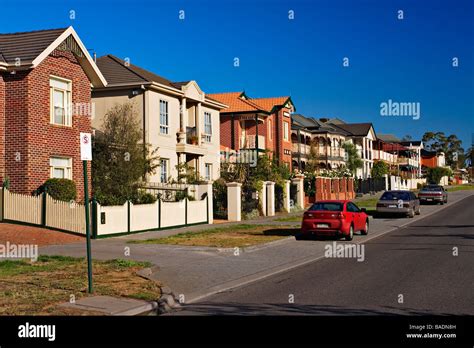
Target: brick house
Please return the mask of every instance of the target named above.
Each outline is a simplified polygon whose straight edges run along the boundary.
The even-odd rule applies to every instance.
[[[82,164],[80,160],[80,132],[91,132],[91,119],[93,108],[91,102],[91,86],[106,86],[106,81],[100,72],[73,28],[68,28],[7,34],[0,34],[0,179],[4,184],[7,180],[11,191],[24,194],[30,194],[51,177],[72,179],[77,185],[79,199],[82,199]]]
[[[250,98],[243,92],[232,92],[228,93],[223,93],[209,94],[208,96],[230,107],[221,110],[220,117],[221,146],[230,150],[240,151],[243,150],[256,150],[259,152],[268,151],[270,156],[277,158],[280,162],[285,163],[291,168],[292,162],[291,123],[291,113],[295,111],[294,105],[290,97],[260,98]]]

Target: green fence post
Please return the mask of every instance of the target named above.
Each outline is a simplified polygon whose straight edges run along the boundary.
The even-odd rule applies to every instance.
[[[187,203],[188,199],[186,197],[185,199],[185,227],[187,224],[187,219],[188,211],[187,207],[188,207]]]
[[[130,200],[128,200],[127,203],[127,230],[129,234],[131,231],[131,211]]]
[[[161,200],[162,199],[158,198],[158,229],[161,229]]]
[[[41,221],[41,226],[45,227],[46,225],[46,211],[47,193],[47,189],[45,186],[44,191],[42,196],[42,200]]]
[[[97,218],[98,218],[97,211],[97,202],[95,197],[93,197],[92,200],[92,207],[91,205],[92,211],[92,238],[95,239],[97,238],[98,231]]]

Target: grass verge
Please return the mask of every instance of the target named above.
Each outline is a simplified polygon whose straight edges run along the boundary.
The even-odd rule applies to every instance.
[[[299,228],[282,225],[262,225],[241,224],[232,226],[208,229],[199,231],[182,233],[175,235],[161,238],[142,240],[133,240],[128,242],[134,244],[166,244],[190,246],[200,246],[225,248],[244,247],[250,246],[273,241],[292,236],[299,232]]]
[[[447,191],[450,192],[465,190],[474,190],[474,184],[464,184],[466,185],[452,186],[447,188]]]
[[[85,259],[60,256],[40,256],[36,262],[21,260],[6,260],[0,262],[0,315],[82,315],[101,314],[60,307],[58,305],[69,301],[73,295],[76,300],[86,296],[90,296],[87,292],[87,263]],[[158,283],[141,277],[135,273],[139,270],[151,265],[147,263],[116,259],[107,261],[93,261],[94,295],[106,295],[118,297],[125,297],[149,300],[157,300],[161,294],[161,288]]]

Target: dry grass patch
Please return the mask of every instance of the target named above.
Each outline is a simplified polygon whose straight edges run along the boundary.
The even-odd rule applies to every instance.
[[[142,240],[135,240],[128,242],[136,244],[168,244],[188,246],[201,246],[227,248],[244,247],[270,242],[292,236],[299,232],[299,228],[295,228],[287,225],[259,225],[242,224],[232,226],[219,228],[215,228],[193,232],[188,232],[162,238]]]
[[[85,259],[59,256],[40,256],[36,262],[24,261],[0,261],[0,315],[92,315],[90,311],[84,312],[80,310],[58,307],[60,303],[68,302],[73,294],[76,300],[86,296],[90,296],[87,292],[87,264]],[[150,265],[146,263],[124,260],[94,261],[93,266],[94,295],[106,295],[118,297],[127,297],[148,300],[157,300],[161,295],[161,289],[158,283],[137,275],[137,271]]]

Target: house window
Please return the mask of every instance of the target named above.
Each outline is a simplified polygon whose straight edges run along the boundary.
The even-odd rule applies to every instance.
[[[273,135],[272,120],[270,120],[272,119],[268,120],[268,133],[269,133],[268,135],[270,140],[274,139],[273,138]]]
[[[211,142],[212,132],[212,122],[211,113],[207,112],[204,112],[204,131],[205,135],[204,138],[206,142]]]
[[[163,100],[160,100],[160,134],[168,134],[169,127],[168,110],[168,102]]]
[[[166,183],[168,178],[169,172],[169,160],[167,159],[160,159],[160,182],[162,183]]]
[[[50,177],[53,178],[64,179],[68,179],[72,180],[72,159],[67,157],[51,157],[50,160]]]
[[[284,132],[283,137],[285,141],[288,141],[289,139],[289,126],[288,122],[284,122]]]
[[[72,126],[72,106],[71,108],[72,81],[56,77],[50,77],[50,121],[52,124],[68,126]]]
[[[205,179],[208,181],[212,180],[212,164],[206,163],[205,166]]]

